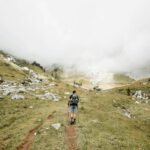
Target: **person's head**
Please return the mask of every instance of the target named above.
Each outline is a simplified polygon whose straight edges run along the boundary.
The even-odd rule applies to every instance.
[[[73,93],[74,94],[77,92],[74,90]]]

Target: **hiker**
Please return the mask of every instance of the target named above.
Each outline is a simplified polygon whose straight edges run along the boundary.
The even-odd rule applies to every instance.
[[[78,94],[77,96],[75,89],[70,96],[70,98],[68,102],[69,114],[70,122],[71,124],[76,123],[76,114],[77,112],[79,99]]]

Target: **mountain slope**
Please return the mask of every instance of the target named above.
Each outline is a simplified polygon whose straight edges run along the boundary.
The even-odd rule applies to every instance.
[[[150,99],[148,99],[148,103],[143,102],[137,103],[138,100],[133,98],[132,96],[127,96],[127,89],[131,89],[131,94],[134,94],[138,90],[142,90],[145,94],[150,94],[150,82],[149,78],[134,82],[123,87],[97,92],[92,90],[88,90],[70,85],[63,80],[38,80],[35,76],[31,78],[24,70],[22,76],[19,74],[23,71],[18,68],[33,66],[30,64],[20,63],[20,65],[15,63],[7,65],[4,65],[5,60],[1,58],[1,62],[4,66],[0,70],[3,69],[3,79],[8,79],[12,82],[5,81],[0,84],[0,149],[5,150],[23,150],[24,146],[28,150],[50,150],[48,149],[57,150],[65,150],[69,149],[69,145],[66,140],[73,137],[76,141],[76,148],[83,150],[98,150],[96,149],[105,150],[138,150],[136,149],[146,150],[150,150],[150,115]],[[67,104],[70,93],[74,90],[76,90],[80,98],[76,125],[70,127],[68,124],[68,108]],[[21,82],[16,82],[18,77],[20,80],[25,77],[29,79],[33,79],[25,84]],[[75,132],[72,136],[66,132],[68,128]],[[44,75],[46,74],[37,68],[36,74]],[[60,127],[57,131],[52,125],[60,123]],[[10,73],[14,77],[9,77]],[[13,65],[20,66],[17,68]],[[50,79],[50,76],[46,77]],[[10,69],[15,69],[11,71]]]
[[[44,75],[44,70],[37,66],[33,65],[26,61],[21,59],[16,58],[13,56],[9,54],[5,53],[2,51],[0,51],[0,77],[4,79],[5,80],[13,80],[17,81],[21,80],[20,81],[28,77],[28,75],[27,70],[30,69],[34,71],[35,73],[39,74]]]

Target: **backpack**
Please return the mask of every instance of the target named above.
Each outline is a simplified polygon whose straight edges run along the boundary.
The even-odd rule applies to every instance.
[[[76,94],[72,94],[70,97],[70,105],[78,105],[78,96]]]

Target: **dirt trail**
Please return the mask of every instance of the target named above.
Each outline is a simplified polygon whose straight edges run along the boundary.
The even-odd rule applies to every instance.
[[[47,119],[41,124],[37,126],[28,132],[25,138],[21,144],[17,147],[17,150],[29,150],[30,147],[34,139],[35,135],[35,134],[39,128],[41,128],[44,123],[49,120],[53,118],[55,113],[57,112],[55,111],[54,111],[49,115],[48,115]],[[77,150],[76,134],[76,130],[75,125],[67,125],[65,129],[66,141],[66,145],[67,143],[68,150]],[[67,119],[68,121],[68,116]]]
[[[69,125],[71,126],[67,126],[65,129],[66,136],[67,140],[66,138],[67,141],[66,141],[68,148],[68,150],[77,150],[76,136],[76,130],[74,125]]]
[[[66,138],[66,142],[68,149],[69,150],[77,150],[77,145],[76,134],[76,130],[75,125],[67,125],[65,129]],[[66,117],[67,119],[68,122],[68,116]]]
[[[25,138],[21,144],[17,147],[17,150],[28,150],[30,146],[32,143],[32,142],[34,139],[36,131],[48,120],[53,118],[54,113],[56,113],[56,111],[53,111],[47,118],[43,123],[37,126],[28,132]]]
[[[5,140],[8,140],[4,138],[1,138],[0,136],[0,150],[3,150],[5,146]]]
[[[17,150],[28,150],[33,140],[37,129],[39,129],[42,125],[43,124],[39,125],[33,129],[29,131],[29,132],[25,138],[23,142],[23,143],[20,144],[17,148]]]

